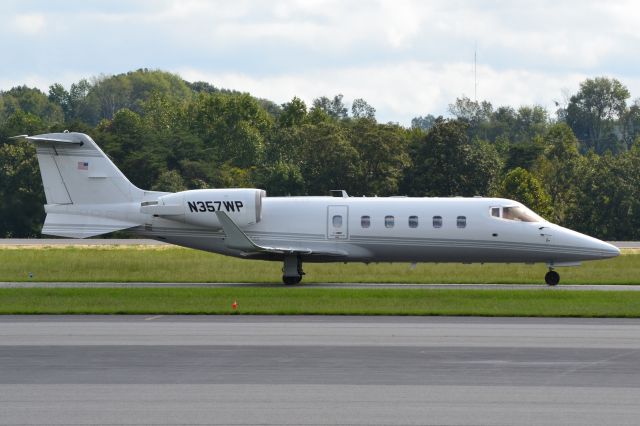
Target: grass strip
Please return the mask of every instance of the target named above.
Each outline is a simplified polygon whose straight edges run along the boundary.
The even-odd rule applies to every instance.
[[[640,317],[640,292],[562,291],[552,289],[527,291],[523,290],[342,289],[293,288],[84,288],[80,289],[12,288],[0,289],[0,314],[258,314],[291,315],[295,314],[340,315],[429,315],[496,316],[575,317]],[[237,299],[238,310],[232,310],[232,304]]]
[[[257,283],[280,282],[282,265],[278,262],[253,261],[233,258],[205,252],[176,247],[156,246],[147,246],[51,247],[0,248],[0,281],[91,282],[252,282]],[[503,264],[419,264],[413,270],[408,263],[380,264],[343,263],[321,264],[305,263],[305,282],[359,282],[406,283],[542,283],[546,269],[545,265]],[[601,261],[586,262],[580,267],[559,269],[562,284],[640,284],[640,252],[629,250],[617,258]]]

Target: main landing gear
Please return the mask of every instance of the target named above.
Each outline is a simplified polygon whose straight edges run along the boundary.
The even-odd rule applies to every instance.
[[[546,284],[550,286],[557,286],[560,280],[560,276],[557,272],[550,268],[549,272],[547,272],[545,276],[545,280]]]
[[[304,274],[302,267],[302,261],[300,256],[288,256],[284,258],[283,274],[282,278],[285,285],[294,285],[300,283]]]

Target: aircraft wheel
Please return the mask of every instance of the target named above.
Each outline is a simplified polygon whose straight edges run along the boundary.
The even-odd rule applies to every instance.
[[[302,276],[283,276],[282,278],[285,285],[293,285],[297,284],[301,282]]]
[[[546,284],[550,286],[557,286],[560,280],[560,276],[556,271],[550,270],[552,271],[547,272],[545,276],[545,280]]]
[[[293,255],[285,257],[282,272],[283,270],[283,276],[282,278],[285,285],[293,285],[298,284],[301,280],[304,273],[302,269],[302,260],[300,256]]]

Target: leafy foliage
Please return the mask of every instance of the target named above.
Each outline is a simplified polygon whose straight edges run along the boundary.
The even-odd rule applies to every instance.
[[[409,195],[420,196],[464,196],[487,195],[492,193],[501,169],[501,161],[495,148],[489,144],[481,142],[475,143],[470,142],[466,132],[469,124],[459,121],[439,119],[426,135],[414,141],[410,149],[410,154],[413,159],[413,167],[407,172],[404,184],[404,189]]]
[[[44,195],[36,159],[34,146],[26,141],[19,141],[14,144],[6,143],[0,146],[0,199],[0,237],[36,236],[39,232],[44,218],[42,206],[44,202]]]
[[[630,96],[628,89],[617,80],[600,77],[593,79],[588,79],[581,83],[578,93],[571,97],[567,109],[567,122],[584,145],[585,150],[593,149],[598,153],[602,153],[606,150],[617,151],[619,139],[615,131],[615,122],[625,115],[627,108],[626,101]]]
[[[531,173],[524,169],[519,167],[510,171],[505,177],[502,183],[501,193],[503,197],[518,201],[528,206],[545,218],[550,219],[552,212],[552,206],[550,198],[544,190],[540,182]]]
[[[206,82],[188,82],[173,74],[157,70],[140,69],[128,73],[80,80],[67,88],[60,84],[51,85],[48,94],[22,85],[0,93],[0,236],[38,236],[42,222],[44,197],[33,147],[10,136],[68,130],[89,133],[138,187],[162,191],[218,187],[262,187],[271,195],[322,195],[333,189],[344,189],[354,195],[472,196],[476,195],[499,196],[517,199],[553,221],[599,237],[622,239],[640,238],[640,99],[628,106],[629,91],[619,81],[605,77],[585,80],[564,109],[560,107],[554,120],[542,106],[498,106],[461,97],[450,105],[451,120],[427,114],[413,118],[410,128],[376,122],[376,109],[361,97],[348,104],[342,95],[318,97],[309,106],[297,97],[281,105],[237,91],[220,88]]]

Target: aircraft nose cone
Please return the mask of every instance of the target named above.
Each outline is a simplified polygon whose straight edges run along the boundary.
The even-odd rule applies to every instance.
[[[619,248],[609,243],[603,241],[599,241],[600,245],[599,249],[603,252],[604,256],[604,257],[609,258],[618,256],[621,253]]]
[[[589,241],[585,241],[585,245],[591,249],[594,254],[596,254],[597,258],[603,259],[615,257],[620,255],[620,250],[615,246],[611,244],[591,237],[587,237]]]
[[[565,228],[558,227],[556,229],[561,232],[556,232],[557,238],[560,244],[575,248],[576,257],[580,260],[589,260],[613,258],[620,255],[620,250],[615,246],[611,244],[593,237]]]

